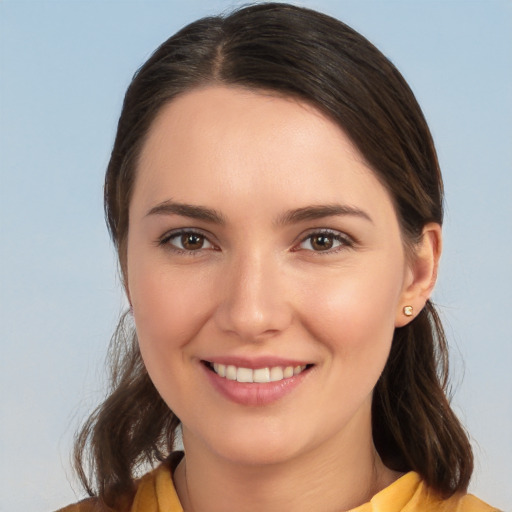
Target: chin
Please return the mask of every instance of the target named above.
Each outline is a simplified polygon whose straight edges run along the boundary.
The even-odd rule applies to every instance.
[[[288,447],[282,445],[278,446],[272,443],[244,443],[244,445],[230,443],[226,446],[223,446],[217,451],[219,456],[232,463],[242,466],[252,466],[275,465],[281,464],[289,461],[295,458],[298,454],[296,448]]]
[[[294,459],[309,448],[308,435],[299,431],[296,427],[291,430],[275,424],[267,425],[259,424],[258,428],[245,429],[241,428],[228,428],[214,439],[210,438],[207,443],[217,455],[227,461],[244,466],[274,465],[284,463]]]

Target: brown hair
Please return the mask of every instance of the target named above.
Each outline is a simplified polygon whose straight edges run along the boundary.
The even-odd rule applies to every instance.
[[[126,94],[105,182],[105,208],[108,225],[124,272],[129,221],[128,211],[139,155],[150,126],[163,105],[185,91],[213,83],[275,92],[307,101],[335,121],[353,141],[393,199],[405,242],[412,247],[419,239],[427,222],[442,223],[442,182],[434,145],[422,112],[406,82],[391,62],[363,37],[345,24],[315,11],[286,4],[266,3],[243,8],[225,16],[205,18],[191,24],[163,43],[135,75]],[[439,318],[431,301],[408,326],[396,329],[388,362],[374,390],[372,418],[375,444],[386,466],[399,471],[416,470],[429,486],[446,496],[466,490],[473,468],[472,450],[466,434],[450,407],[446,394],[448,370],[447,344]],[[129,500],[133,492],[134,476],[141,464],[165,460],[172,450],[179,420],[161,399],[148,376],[140,355],[133,327],[127,327],[125,314],[113,338],[111,357],[112,378],[109,395],[89,419],[76,439],[75,456],[79,476],[90,495],[97,494],[107,505],[120,507],[123,497]],[[86,475],[87,460],[93,477]]]

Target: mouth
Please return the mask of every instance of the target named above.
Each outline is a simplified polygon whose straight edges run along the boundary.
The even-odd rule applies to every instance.
[[[267,383],[284,381],[300,374],[310,369],[314,365],[312,364],[293,366],[276,366],[257,368],[250,368],[240,367],[233,365],[228,365],[206,361],[202,361],[203,365],[218,376],[227,380],[236,381],[240,383]]]

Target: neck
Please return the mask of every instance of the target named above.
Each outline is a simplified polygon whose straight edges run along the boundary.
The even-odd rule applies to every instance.
[[[373,445],[370,431],[365,442],[353,443],[351,439],[339,440],[327,446],[316,447],[289,460],[265,465],[255,465],[236,463],[225,459],[184,435],[185,457],[177,468],[174,477],[176,487],[185,512],[251,512],[263,510],[267,512],[280,512],[284,510],[330,512],[338,512],[351,509],[369,501],[372,496],[394,481],[399,475],[384,466]]]

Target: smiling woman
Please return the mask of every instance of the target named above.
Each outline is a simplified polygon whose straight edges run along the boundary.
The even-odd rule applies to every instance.
[[[77,468],[91,499],[65,510],[245,512],[252,511],[449,511],[479,512],[495,510],[465,492],[473,470],[470,444],[445,395],[447,350],[441,324],[429,298],[436,280],[441,247],[442,183],[432,139],[418,104],[396,68],[364,38],[340,22],[316,12],[283,4],[262,4],[194,23],[166,41],[136,74],[127,92],[106,177],[105,206],[131,309],[121,321],[114,347],[116,353],[111,394],[84,426],[77,443]],[[135,474],[143,463],[159,465],[140,479]],[[175,451],[176,431],[181,426],[184,452]],[[134,321],[135,332],[126,336],[129,321]],[[92,474],[87,476],[87,456]]]
[[[126,262],[127,290],[132,306],[143,361],[160,395],[182,422],[184,439],[195,436],[223,458],[249,464],[279,463],[310,455],[318,445],[339,437],[342,445],[354,440],[344,432],[347,426],[367,435],[365,456],[370,462],[373,453],[369,416],[372,390],[385,365],[395,324],[402,322],[404,303],[425,301],[430,290],[439,239],[438,225],[427,226],[422,244],[425,257],[408,266],[391,198],[337,125],[303,102],[230,87],[209,86],[184,94],[163,108],[151,128],[142,151],[130,206],[130,223]],[[198,217],[182,210],[147,216],[153,204],[161,204],[168,197],[218,214]],[[332,408],[342,390],[349,390],[336,408]],[[365,476],[352,471],[354,480]],[[198,463],[188,456],[187,465]]]

